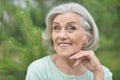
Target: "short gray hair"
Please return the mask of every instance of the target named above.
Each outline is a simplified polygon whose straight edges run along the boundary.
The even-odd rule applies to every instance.
[[[73,12],[81,16],[79,17],[82,18],[82,22],[81,20],[82,25],[86,32],[88,37],[89,37],[89,39],[87,43],[81,48],[84,50],[96,50],[97,46],[98,48],[99,37],[99,33],[98,29],[94,20],[90,14],[87,10],[86,8],[81,5],[77,3],[65,3],[60,5],[59,5],[55,7],[50,10],[46,17],[46,28],[44,32],[42,34],[43,44],[49,46],[49,48],[54,50],[53,47],[53,45],[51,37],[51,28],[53,19],[58,15],[61,14],[69,12]]]

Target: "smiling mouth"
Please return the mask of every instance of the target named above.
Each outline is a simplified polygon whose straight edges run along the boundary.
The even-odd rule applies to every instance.
[[[67,43],[59,43],[58,45],[61,47],[67,47],[73,44]]]

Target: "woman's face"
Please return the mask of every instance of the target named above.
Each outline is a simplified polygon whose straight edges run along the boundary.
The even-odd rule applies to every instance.
[[[66,57],[69,57],[73,55],[79,51],[80,51],[82,47],[87,40],[87,36],[84,29],[82,27],[80,23],[81,18],[80,17],[80,16],[76,14],[71,12],[71,13],[60,14],[55,17],[52,23],[52,39],[54,47],[55,50],[58,55]]]

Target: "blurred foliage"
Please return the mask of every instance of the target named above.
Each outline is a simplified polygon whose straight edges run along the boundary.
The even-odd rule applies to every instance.
[[[96,52],[96,54],[101,62],[103,64],[109,68],[113,73],[113,80],[120,80],[120,63],[119,65],[120,57],[120,43],[119,39],[120,37],[119,32],[120,22],[119,24],[120,18],[120,0],[48,0],[0,0],[0,80],[24,80],[26,72],[26,70],[29,64],[33,61],[47,55],[47,48],[43,47],[42,44],[41,33],[43,32],[41,31],[45,29],[45,22],[44,24],[46,14],[50,8],[60,3],[69,2],[76,2],[81,4],[85,6],[92,15],[94,18],[98,26],[100,33],[100,43],[99,48]]]

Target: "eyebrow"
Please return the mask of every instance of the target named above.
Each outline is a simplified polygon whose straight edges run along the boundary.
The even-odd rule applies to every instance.
[[[53,22],[53,24],[60,24],[57,22]]]
[[[70,21],[72,22],[68,22],[67,24],[78,24],[74,21]]]

